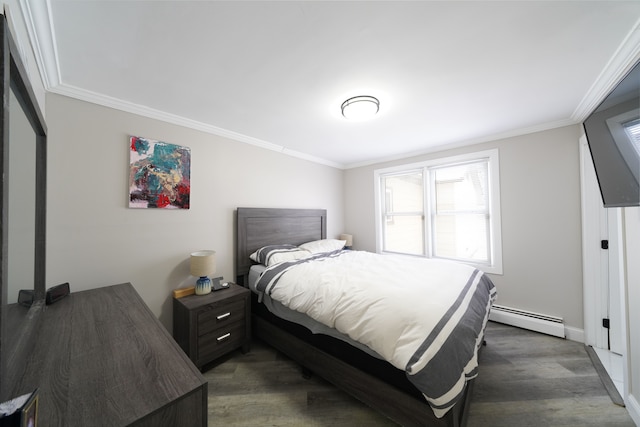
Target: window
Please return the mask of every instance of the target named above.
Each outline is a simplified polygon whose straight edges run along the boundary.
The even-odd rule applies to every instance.
[[[636,181],[640,181],[640,109],[634,108],[634,109],[607,119],[606,122],[615,143],[623,159]]]
[[[378,252],[403,254],[455,260],[472,264],[486,272],[502,274],[500,223],[498,150],[482,152],[375,171],[377,232]]]
[[[640,157],[640,118],[633,120],[623,124],[626,133],[629,139],[632,143],[633,148],[636,150],[636,154]]]

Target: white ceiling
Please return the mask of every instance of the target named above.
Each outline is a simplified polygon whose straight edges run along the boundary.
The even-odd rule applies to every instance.
[[[48,90],[199,129],[342,168],[581,122],[640,56],[640,1],[279,1],[107,1],[48,0],[31,2],[32,38]],[[372,95],[380,99],[380,112],[374,120],[350,123],[340,115],[340,103],[353,95]],[[143,135],[160,140],[163,135]],[[186,145],[189,141],[166,141]]]

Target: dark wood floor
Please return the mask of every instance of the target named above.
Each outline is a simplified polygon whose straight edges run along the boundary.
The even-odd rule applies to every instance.
[[[468,427],[587,426],[635,426],[625,409],[613,404],[582,344],[490,322],[486,333],[487,344],[480,355],[480,373],[475,385],[468,423]],[[317,377],[307,380],[302,377],[300,367],[279,353],[256,340],[250,353],[243,355],[238,350],[204,373],[209,382],[209,426],[350,426],[394,426],[394,423]]]

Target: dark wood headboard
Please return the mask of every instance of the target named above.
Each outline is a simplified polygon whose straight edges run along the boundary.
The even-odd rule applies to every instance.
[[[326,238],[326,209],[289,209],[267,208],[237,208],[236,259],[236,282],[246,286],[246,279],[250,268],[253,263],[249,257],[254,251],[266,245],[275,244],[288,244],[299,245],[306,242]]]

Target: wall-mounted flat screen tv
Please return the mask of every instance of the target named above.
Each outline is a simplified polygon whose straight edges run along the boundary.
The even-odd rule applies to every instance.
[[[603,201],[604,207],[617,207],[640,206],[640,63],[636,65],[583,123],[598,181]]]

